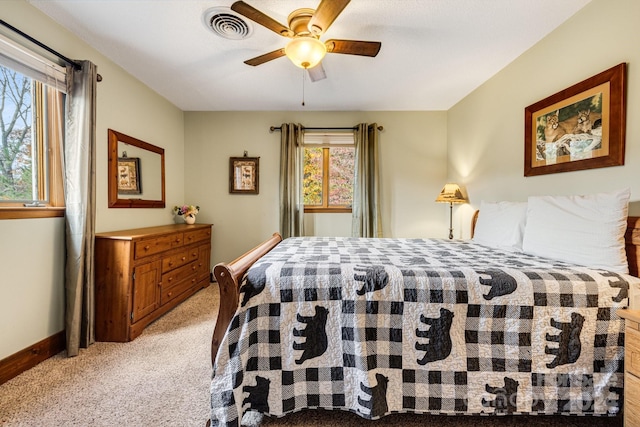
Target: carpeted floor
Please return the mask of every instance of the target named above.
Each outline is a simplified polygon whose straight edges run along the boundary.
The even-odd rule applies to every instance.
[[[103,427],[122,426],[185,426],[204,427],[209,414],[209,386],[211,373],[210,342],[217,311],[218,290],[215,284],[198,293],[147,328],[140,337],[129,343],[96,343],[74,358],[67,358],[62,354],[56,356],[0,386],[0,426],[82,426]],[[334,425],[345,427],[403,426],[410,427],[433,425],[448,427],[521,426],[558,427],[562,426],[607,427],[622,426],[622,417],[610,418],[560,417],[463,417],[416,415],[401,414],[388,416],[376,421],[369,421],[347,412],[333,411],[304,411],[277,419],[265,418],[262,425],[266,427],[316,427]]]

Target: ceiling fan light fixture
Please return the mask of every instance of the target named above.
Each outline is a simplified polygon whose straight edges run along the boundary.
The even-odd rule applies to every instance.
[[[285,55],[297,66],[305,69],[314,67],[323,59],[326,53],[326,46],[319,39],[309,36],[301,36],[295,38],[289,42],[285,48]]]

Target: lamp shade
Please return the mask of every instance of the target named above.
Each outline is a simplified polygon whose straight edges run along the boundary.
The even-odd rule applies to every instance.
[[[461,190],[458,184],[452,183],[447,183],[443,188],[438,196],[435,201],[437,202],[456,203],[466,203],[467,199],[463,195]]]
[[[295,38],[288,43],[285,48],[285,54],[295,65],[301,68],[312,68],[318,64],[322,60],[326,53],[326,46],[316,38],[309,36],[301,36]]]

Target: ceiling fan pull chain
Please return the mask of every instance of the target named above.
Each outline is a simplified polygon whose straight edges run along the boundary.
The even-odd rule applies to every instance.
[[[304,92],[305,84],[304,86],[305,78],[305,73],[306,69],[302,69],[302,105],[304,108],[305,104],[305,90]]]

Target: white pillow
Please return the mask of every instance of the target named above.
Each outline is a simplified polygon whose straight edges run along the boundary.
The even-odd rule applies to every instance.
[[[522,244],[526,220],[527,206],[527,202],[489,202],[481,201],[478,219],[475,228],[474,235],[472,240],[477,243],[496,248],[514,251],[522,251]]]
[[[523,249],[526,253],[620,273],[628,273],[624,236],[626,231],[630,189],[626,189],[613,192],[579,196],[558,196],[528,197],[527,222],[524,235]]]

